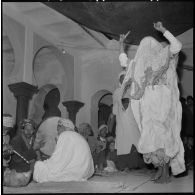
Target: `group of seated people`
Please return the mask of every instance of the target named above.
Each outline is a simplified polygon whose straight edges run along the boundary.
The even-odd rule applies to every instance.
[[[59,117],[50,117],[38,127],[33,120],[29,119],[22,120],[19,126],[17,135],[10,139],[10,135],[13,134],[14,124],[14,120],[12,116],[8,114],[3,114],[3,169],[4,173],[3,182],[3,186],[14,186],[12,187],[26,186],[32,179],[36,182],[48,182],[73,181],[81,181],[86,180],[96,173],[96,175],[105,171],[109,172],[120,171],[149,167],[144,163],[142,155],[138,153],[136,148],[133,144],[129,153],[130,154],[118,155],[115,147],[115,136],[109,132],[107,124],[102,124],[98,129],[98,137],[94,136],[94,133],[90,124],[86,123],[81,123],[77,129],[71,120]],[[185,151],[191,150],[193,145],[193,139],[192,135],[184,134],[187,135],[187,140],[185,135],[183,140],[185,149]],[[189,158],[185,161],[189,162]]]
[[[143,168],[146,166],[143,160],[142,155],[138,153],[136,147],[132,144],[131,151],[130,150],[128,154],[121,155],[117,155],[117,151],[115,145],[115,137],[110,131],[109,133],[108,127],[106,124],[102,124],[98,129],[98,134],[97,138],[94,137],[94,133],[89,123],[83,123],[79,125],[78,130],[79,133],[84,136],[88,143],[91,150],[92,155],[94,163],[95,170],[97,174],[99,174],[105,171],[107,172],[122,171],[134,169]]]
[[[53,135],[50,133],[49,143],[51,143],[52,137],[55,138],[55,146],[50,153],[45,154],[40,150],[46,146],[47,146],[43,132],[39,132],[40,125],[38,129],[34,121],[30,119],[24,119],[20,124],[17,135],[15,135],[10,141],[10,134],[13,130],[14,125],[14,121],[12,116],[8,114],[3,114],[3,169],[4,173],[3,182],[3,186],[14,186],[12,187],[26,186],[32,179],[36,182],[71,181],[85,180],[91,177],[95,172],[100,173],[103,171],[107,171],[111,172],[119,170],[122,171],[128,168],[140,168],[145,166],[141,156],[137,152],[135,147],[132,147],[130,154],[126,155],[117,156],[115,146],[114,137],[109,134],[107,125],[104,124],[99,127],[97,136],[96,138],[89,123],[81,123],[77,129],[74,125],[71,120],[58,117],[52,117],[47,119],[49,120],[53,118],[55,122],[55,129],[53,129]],[[136,157],[139,159],[141,163],[133,163]],[[41,135],[43,139],[40,139]]]
[[[17,135],[10,140],[9,134],[13,129],[14,124],[13,117],[7,114],[3,115],[3,172],[4,170],[3,185],[8,186],[17,187],[26,186],[32,179],[36,182],[47,182],[70,181],[74,180],[75,181],[85,180],[89,178],[93,175],[94,171],[94,167],[90,149],[88,144],[84,138],[79,133],[75,132],[75,128],[73,123],[69,119],[59,118],[57,122],[57,126],[53,131],[57,131],[57,135],[55,139],[56,143],[53,153],[47,159],[43,160],[40,158],[39,151],[36,147],[36,137],[37,129],[35,124],[32,120],[28,119],[24,119],[20,124],[19,130]]]

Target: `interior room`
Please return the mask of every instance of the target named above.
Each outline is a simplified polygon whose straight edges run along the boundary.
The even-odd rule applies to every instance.
[[[184,160],[184,155],[186,155],[185,142],[192,151],[193,147],[193,133],[182,130],[184,118],[184,109],[180,102],[184,100],[187,107],[188,99],[192,100],[191,106],[193,102],[193,1],[182,1],[164,2],[156,0],[151,1],[115,2],[97,0],[88,2],[65,2],[61,1],[33,2],[2,2],[2,26],[2,50],[1,54],[2,60],[2,86],[2,104],[3,125],[4,127],[4,115],[7,121],[10,116],[13,120],[13,126],[6,126],[14,128],[9,132],[11,144],[15,136],[21,136],[23,132],[21,128],[21,121],[28,119],[32,120],[36,127],[35,134],[41,129],[55,129],[56,137],[60,118],[69,119],[74,126],[75,131],[79,132],[80,124],[85,123],[90,125],[95,138],[98,138],[101,127],[106,125],[107,131],[111,132],[114,141],[117,135],[117,115],[115,125],[110,129],[108,124],[113,116],[115,106],[114,97],[115,91],[119,86],[119,73],[123,70],[130,70],[122,67],[119,57],[122,37],[124,35],[123,45],[128,61],[139,58],[138,52],[144,37],[153,37],[157,43],[171,51],[171,47],[164,35],[155,28],[155,23],[171,33],[182,46],[179,51],[174,75],[177,75],[176,87],[171,92],[170,108],[174,107],[176,113],[179,113],[174,128],[179,132],[180,150],[184,151],[181,156],[185,169],[179,177],[170,171],[173,166],[168,167],[170,174],[170,181],[156,183],[150,180],[158,167],[150,167],[145,163],[144,168],[126,169],[110,171],[96,172],[95,159],[92,176],[85,180],[77,180],[36,182],[32,172],[27,184],[19,186],[3,185],[3,193],[100,193],[171,192],[193,192],[193,158],[191,152],[189,155],[191,160]],[[25,163],[26,158],[13,147],[10,153],[10,158],[15,155]],[[186,129],[191,129],[193,124],[186,118]],[[163,100],[158,99],[157,105],[163,105]],[[135,100],[128,100],[128,105],[132,105]],[[192,118],[193,112],[190,106],[189,112]],[[141,147],[136,150],[142,155]],[[132,106],[134,120],[137,120]],[[175,157],[171,155],[169,163]],[[5,170],[11,170],[7,164]],[[138,131],[140,140],[142,132]],[[145,113],[142,108],[139,113]],[[51,125],[49,119],[54,119]],[[36,168],[36,161],[34,167],[34,172]],[[57,144],[60,140],[59,134]],[[130,139],[134,139],[133,134]],[[173,101],[174,97],[178,99]],[[137,128],[140,129],[139,123]]]

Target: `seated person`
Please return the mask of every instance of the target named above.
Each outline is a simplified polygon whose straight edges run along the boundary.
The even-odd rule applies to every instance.
[[[115,143],[114,141],[109,144],[109,150],[106,156],[106,160],[109,161],[112,161],[116,167],[116,169],[120,170],[121,171],[135,169],[144,168],[145,166],[145,164],[141,155],[141,154],[138,153],[136,148],[133,144],[131,150],[129,154],[119,155],[117,155],[117,150],[115,148]],[[115,171],[115,167],[110,163],[108,162],[108,163],[113,167],[108,169],[111,170]]]
[[[10,150],[11,148],[9,144],[10,140],[10,136],[9,134],[11,130],[12,132],[14,123],[13,121],[13,117],[11,115],[7,114],[3,114],[3,168],[4,172],[7,166],[8,168],[8,165],[11,159]]]
[[[52,154],[54,150],[56,145],[57,129],[57,124],[60,117],[52,117],[48,118],[41,123],[37,131],[35,140],[33,148],[35,149],[39,160],[45,160],[49,158]]]
[[[94,153],[93,154],[94,165],[96,169],[97,172],[102,172],[104,168],[106,165],[106,153],[107,141],[106,137],[108,130],[107,125],[104,125],[104,124],[100,126],[98,130],[98,134],[96,148]]]
[[[3,117],[3,168],[4,172],[3,181],[3,185],[9,187],[17,187],[24,186],[28,184],[31,177],[31,171],[26,172],[22,173],[17,173],[14,169],[12,170],[9,169],[9,163],[11,159],[11,154],[13,153],[12,148],[9,144],[10,139],[8,133],[12,130],[13,130],[14,123],[13,118],[12,116],[8,114],[4,114]]]
[[[13,149],[13,153],[12,158],[10,162],[10,168],[16,170],[16,172],[26,172],[30,171],[30,163],[28,163],[24,160],[25,159],[30,162],[32,162],[36,160],[37,156],[34,150],[33,151],[34,135],[36,126],[34,122],[35,121],[33,121],[29,119],[24,119],[20,124],[20,128],[21,134],[16,136],[11,140],[10,145],[11,145]],[[22,156],[19,156],[17,153],[18,153]],[[24,159],[20,157],[24,157]]]
[[[35,181],[40,183],[45,182],[56,182],[77,181],[81,181],[86,180],[92,176],[94,172],[94,167],[90,149],[85,139],[78,133],[74,132],[74,124],[69,119],[59,118],[57,128],[58,134],[58,138],[56,146],[54,151],[49,159],[43,161],[39,161],[35,162],[34,169],[33,178]]]
[[[115,147],[115,143],[116,142],[112,141],[108,144],[108,151],[106,155],[106,168],[104,168],[104,170],[109,172],[113,172],[117,171],[116,165],[115,165],[117,158],[117,153]]]
[[[138,152],[134,144],[133,143],[130,151],[128,154],[118,155],[117,154],[117,159],[115,164],[116,164],[117,169],[121,171],[125,170],[138,169],[145,168],[146,166],[143,159],[142,154],[138,153]]]
[[[95,137],[94,138],[94,134],[91,127],[88,123],[81,123],[78,128],[78,132],[85,138],[88,143],[91,150],[92,155],[93,154],[95,150],[97,143],[97,141]]]

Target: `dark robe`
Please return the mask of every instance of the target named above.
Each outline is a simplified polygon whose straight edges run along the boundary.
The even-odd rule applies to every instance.
[[[113,161],[115,164],[117,169],[121,171],[122,171],[127,168],[132,169],[144,168],[145,166],[144,160],[143,159],[141,155],[141,154],[138,153],[136,148],[133,144],[131,150],[129,154],[119,155],[117,155],[117,151],[109,152],[107,158],[109,160]]]
[[[37,156],[35,151],[33,150],[32,145],[29,149],[25,142],[22,136],[21,135],[17,135],[19,136],[14,137],[10,143],[10,144],[13,148],[15,150],[26,159],[29,161],[35,159],[36,159]],[[30,170],[30,165],[25,162],[22,158],[17,155],[18,154],[13,153],[10,163],[10,169],[15,169],[17,173],[18,172],[26,172]]]

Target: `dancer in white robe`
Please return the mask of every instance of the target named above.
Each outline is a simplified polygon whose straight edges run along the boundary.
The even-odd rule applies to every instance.
[[[117,155],[129,154],[131,150],[132,145],[135,145],[136,149],[137,147],[138,141],[140,137],[140,133],[136,122],[132,111],[131,106],[130,99],[126,110],[122,110],[122,107],[120,106],[121,98],[120,93],[121,95],[121,84],[123,80],[120,78],[125,75],[126,71],[122,71],[119,76],[119,88],[117,88],[113,94],[113,113],[116,117],[116,138],[115,143],[117,151]]]
[[[145,37],[140,43],[134,59],[129,62],[129,60],[125,53],[121,53],[119,58],[123,66],[128,68],[122,87],[123,89],[122,96],[127,85],[132,85],[128,91],[129,96],[132,98],[131,104],[133,112],[141,134],[138,145],[138,151],[143,154],[144,160],[147,163],[152,163],[159,169],[153,179],[158,183],[164,183],[170,181],[169,176],[169,165],[171,168],[173,176],[179,174],[185,171],[184,154],[184,148],[180,137],[182,109],[179,99],[179,93],[176,69],[178,58],[178,54],[182,46],[180,42],[167,30],[163,26],[161,22],[154,24],[154,28],[162,33],[169,40],[170,44],[165,47],[153,38],[151,37]],[[125,36],[121,34],[121,40],[124,41]]]
[[[77,181],[82,181],[86,180],[92,176],[94,172],[94,166],[92,157],[90,149],[87,142],[86,142],[85,138],[78,133],[74,132],[74,126],[72,122],[68,119],[63,119],[61,118],[58,122],[58,126],[57,128],[59,136],[56,147],[53,153],[49,159],[42,161],[38,161],[35,163],[34,170],[33,178],[35,181],[40,183],[45,182],[56,182]]]

